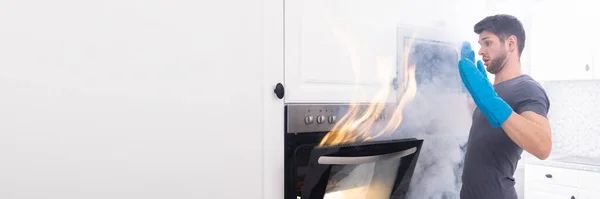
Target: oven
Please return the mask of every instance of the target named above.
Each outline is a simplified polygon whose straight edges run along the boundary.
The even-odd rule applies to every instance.
[[[383,198],[387,199],[391,198],[398,199],[406,198],[410,183],[421,148],[423,140],[411,138],[395,139],[387,140],[383,139],[329,146],[318,146],[321,140],[349,110],[349,104],[286,104],[285,109],[285,170],[284,179],[285,199],[324,199],[347,198],[341,195],[350,194],[354,198],[367,198],[372,199]],[[391,111],[384,109],[375,122],[380,124],[389,122]],[[365,110],[370,105],[364,104],[359,110]]]

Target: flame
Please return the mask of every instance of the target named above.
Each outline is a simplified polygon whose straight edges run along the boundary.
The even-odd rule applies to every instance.
[[[389,96],[397,94],[392,92],[391,84],[384,84],[378,91],[371,101],[367,106],[366,110],[361,111],[361,107],[365,106],[358,103],[351,103],[346,114],[338,121],[331,131],[327,133],[321,141],[319,146],[327,146],[355,142],[364,142],[378,137],[384,135],[388,135],[401,125],[403,118],[403,111],[406,105],[410,103],[416,95],[417,91],[415,75],[416,66],[414,64],[409,66],[408,59],[415,36],[413,35],[412,39],[408,42],[407,49],[404,54],[403,65],[404,74],[401,85],[402,95],[397,104],[391,104],[386,102]],[[330,25],[334,36],[341,44],[345,46],[351,58],[351,64],[354,71],[358,71],[359,59],[356,43],[351,40],[351,37],[330,21]],[[392,68],[393,64],[386,62],[386,58],[379,58],[377,64],[379,69]],[[389,122],[382,125],[379,119],[384,111],[387,108],[386,115],[392,110],[390,119],[389,117]],[[380,70],[381,73],[389,73],[393,71]],[[385,82],[391,82],[391,78],[383,80]],[[358,79],[359,73],[356,73]]]
[[[370,185],[337,191],[325,193],[323,199],[366,199],[364,198],[373,199],[382,199],[389,198],[391,191],[391,186],[387,183],[383,183],[380,181],[373,181]]]

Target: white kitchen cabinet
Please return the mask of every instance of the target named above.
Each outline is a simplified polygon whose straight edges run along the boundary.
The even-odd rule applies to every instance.
[[[137,198],[218,199],[240,198],[257,199],[281,199],[283,195],[283,100],[276,98],[273,92],[274,86],[283,80],[283,2],[278,0],[165,1],[111,0],[106,1],[36,0],[30,1],[0,1],[0,189],[0,198],[61,199]]]
[[[565,186],[560,186],[556,185],[539,183],[535,182],[528,182],[525,186],[525,195],[524,199],[570,199],[573,197],[578,196],[578,189],[576,188]]]
[[[454,39],[453,44],[457,41],[472,39],[477,37],[472,33],[472,26],[483,17],[483,2],[463,1],[426,0],[418,1],[376,0],[369,1],[355,0],[285,0],[285,86],[287,103],[302,102],[346,102],[353,101],[368,102],[375,98],[378,91],[389,92],[389,97],[384,99],[389,102],[395,102],[397,97],[391,85],[394,78],[399,78],[400,68],[403,58],[399,50],[402,46],[398,34],[410,35],[415,32],[417,37],[424,35],[432,35]],[[433,34],[429,29],[440,29]],[[409,29],[397,27],[413,27]],[[470,12],[463,12],[466,8]]]
[[[595,25],[597,26],[593,32],[596,36],[592,38],[590,43],[592,42],[596,45],[593,45],[592,52],[593,57],[591,72],[593,73],[592,75],[594,79],[600,79],[600,38],[596,35],[600,35],[600,23],[591,23],[591,25]],[[597,18],[600,19],[600,17]]]
[[[600,79],[600,49],[597,49],[597,48],[593,50],[593,59],[592,66],[594,66],[590,69],[593,74],[594,79]]]
[[[591,65],[590,72],[592,73],[593,79],[600,79],[600,37],[597,35],[600,35],[600,23],[597,21],[600,20],[600,12],[597,11],[598,7],[597,6],[596,1],[586,0],[573,0],[576,7],[575,10],[577,11],[576,16],[579,16],[578,20],[573,22],[579,24],[580,30],[573,31],[576,36],[582,36],[586,37],[582,39],[585,44],[591,47],[592,64]]]
[[[600,199],[600,190],[581,190],[579,192],[579,196],[575,199]],[[596,184],[597,186],[597,183]]]
[[[575,169],[553,167],[553,166],[530,164],[525,164],[525,184],[524,189],[525,195],[524,199],[596,199],[600,198],[600,188],[598,187],[597,180],[600,176],[600,172],[594,172]]]
[[[559,80],[587,80],[600,78],[600,75],[594,74],[594,68],[598,68],[597,64],[594,60],[600,58],[594,56],[594,48],[599,44],[592,41],[598,36],[594,31],[596,22],[594,18],[589,17],[590,13],[581,9],[587,7],[594,7],[591,5],[586,5],[586,1],[580,0],[569,1],[555,0],[544,0],[536,3],[533,10],[532,25],[532,30],[529,38],[531,41],[531,75],[538,80],[546,81]]]
[[[380,89],[391,94],[395,91],[390,86],[397,72],[396,47],[396,25],[394,20],[384,13],[400,6],[396,1],[333,1],[311,0],[285,0],[285,72],[286,102],[327,102],[370,101]],[[390,95],[389,101],[395,101],[394,95]],[[403,12],[399,10],[393,12]]]
[[[600,186],[598,183],[598,179],[600,179],[600,172],[583,171],[579,171],[579,186],[580,190],[579,193],[579,197],[576,198],[579,199],[600,199]]]

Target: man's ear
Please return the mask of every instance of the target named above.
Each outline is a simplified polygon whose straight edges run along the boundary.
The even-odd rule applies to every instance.
[[[513,52],[513,51],[517,50],[517,39],[515,35],[510,35],[512,36],[509,36],[507,40],[508,42],[507,41],[508,45],[508,48],[509,52]]]

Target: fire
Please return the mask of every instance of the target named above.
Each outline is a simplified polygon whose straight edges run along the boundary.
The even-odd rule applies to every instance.
[[[339,191],[329,192],[324,195],[323,199],[362,199],[366,198],[373,199],[380,199],[389,198],[390,194],[391,194],[392,188],[389,184],[383,183],[379,181],[374,181],[373,183],[367,186],[363,186]]]
[[[401,125],[403,118],[403,111],[406,105],[410,103],[416,95],[417,89],[416,85],[415,72],[416,67],[414,64],[409,66],[408,59],[410,50],[406,50],[403,62],[404,70],[401,86],[402,96],[396,105],[385,102],[389,95],[394,95],[397,93],[391,91],[392,89],[390,84],[384,84],[378,91],[372,100],[368,105],[365,111],[361,111],[361,107],[359,103],[353,103],[349,105],[348,111],[338,122],[331,131],[327,133],[318,146],[327,146],[355,142],[361,142],[370,140],[383,135],[388,135]],[[352,68],[357,72],[359,56],[357,52],[355,43],[353,43],[349,36],[342,31],[335,25],[330,23],[334,35],[347,49],[351,57]],[[382,125],[377,122],[384,110],[384,109],[393,110],[387,124]],[[390,59],[380,58],[377,65],[379,69],[389,69],[393,68],[393,62],[389,61]],[[414,43],[414,35],[412,40],[410,41],[407,49],[411,49],[412,44]],[[379,70],[380,73],[390,73],[393,71],[387,70]],[[383,82],[390,82],[393,81],[389,78]],[[358,79],[360,75],[356,72]],[[382,75],[384,78],[389,76]]]

